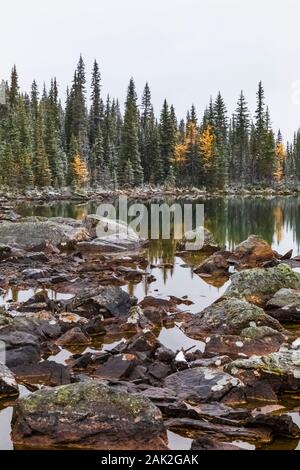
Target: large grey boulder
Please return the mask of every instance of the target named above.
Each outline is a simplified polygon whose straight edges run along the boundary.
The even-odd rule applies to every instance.
[[[42,249],[49,244],[57,246],[62,245],[66,245],[70,243],[76,243],[90,238],[88,231],[84,226],[73,226],[63,223],[59,223],[48,220],[49,221],[21,222],[15,223],[5,222],[0,224],[0,244],[4,245],[20,247],[27,250],[31,250]]]
[[[231,297],[239,298],[258,305],[264,305],[276,292],[282,288],[300,289],[300,274],[294,271],[288,266],[284,264],[277,265],[279,266],[266,269],[255,268],[242,271],[235,274],[231,277],[231,283],[223,295],[228,298]]]
[[[98,450],[103,449],[113,450],[118,449],[166,449],[166,435],[161,413],[157,407],[150,402],[150,400],[140,395],[130,394],[124,391],[118,391],[102,382],[91,381],[46,389],[38,391],[24,398],[18,400],[14,408],[12,423],[12,439],[15,445],[36,448],[64,448]]]

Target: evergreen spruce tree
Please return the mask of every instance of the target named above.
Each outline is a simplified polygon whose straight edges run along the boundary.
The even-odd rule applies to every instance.
[[[135,89],[135,85],[132,77],[129,83],[126,101],[122,137],[122,143],[119,170],[119,180],[125,183],[126,172],[124,171],[126,166],[128,167],[128,162],[131,162],[132,167],[134,174],[134,183],[137,187],[143,183],[143,169],[141,165],[139,147],[139,116],[137,104],[137,97]]]
[[[242,90],[237,105],[237,107],[232,122],[231,151],[230,179],[235,183],[241,183],[242,187],[246,183],[250,182],[251,178],[250,148],[249,134],[250,130],[250,116],[246,101]]]
[[[175,147],[177,139],[177,129],[175,112],[173,107],[169,108],[167,101],[168,100],[164,100],[163,107],[161,112],[159,125],[160,135],[161,157],[164,169],[164,174],[165,178],[168,175],[170,166],[173,160],[175,153]]]

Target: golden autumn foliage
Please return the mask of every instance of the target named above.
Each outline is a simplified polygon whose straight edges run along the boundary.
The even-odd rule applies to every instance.
[[[181,143],[178,143],[175,147],[174,155],[174,159],[175,163],[180,164],[184,162],[186,158],[187,146],[185,142]]]
[[[200,135],[199,140],[199,146],[201,154],[203,159],[205,169],[206,168],[210,168],[213,162],[214,152],[214,136],[211,125],[208,125],[203,131]]]
[[[179,164],[184,162],[186,158],[186,155],[189,149],[194,146],[197,146],[199,141],[199,132],[195,123],[191,121],[187,124],[186,132],[184,137],[183,142],[178,143],[175,147],[174,158],[175,162]]]
[[[280,181],[283,179],[284,173],[284,165],[286,158],[286,150],[284,144],[281,142],[277,142],[276,147],[275,153],[276,155],[276,165],[274,175],[274,177],[276,181]]]
[[[87,167],[84,161],[81,159],[80,155],[75,155],[72,165],[73,168],[74,180],[75,185],[79,187],[84,185],[87,181],[88,173]]]

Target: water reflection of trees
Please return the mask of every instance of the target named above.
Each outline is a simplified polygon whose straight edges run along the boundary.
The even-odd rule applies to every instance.
[[[256,234],[261,236],[270,243],[275,242],[280,242],[284,236],[285,230],[293,233],[294,243],[300,244],[300,197],[213,197],[209,198],[190,201],[186,200],[176,201],[183,205],[185,203],[204,203],[205,217],[205,225],[214,235],[217,241],[222,245],[230,249],[243,240],[251,234]],[[31,216],[35,215],[47,217],[71,217],[79,219],[83,218],[86,214],[95,213],[97,209],[98,203],[79,204],[75,202],[63,201],[58,203],[38,205],[27,203],[18,207],[18,211],[24,216]],[[173,263],[176,249],[176,241],[172,240],[151,240],[149,250],[149,260],[153,263]],[[171,221],[171,232],[174,232],[174,221]],[[159,201],[166,202],[171,205],[174,201]],[[149,211],[149,231],[150,229],[150,209]],[[194,205],[194,217],[196,211]]]

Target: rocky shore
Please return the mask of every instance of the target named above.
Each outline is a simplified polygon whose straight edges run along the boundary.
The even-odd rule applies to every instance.
[[[32,292],[26,300],[16,301],[13,297],[0,308],[0,339],[6,347],[6,362],[0,364],[0,397],[2,406],[13,406],[12,438],[15,448],[129,449],[168,449],[168,430],[192,438],[192,449],[241,449],[235,442],[243,441],[262,448],[278,437],[293,440],[300,438],[300,430],[285,404],[286,397],[300,398],[300,317],[300,274],[293,269],[300,266],[300,259],[292,257],[292,252],[278,254],[260,237],[252,235],[230,252],[217,245],[210,233],[206,230],[202,264],[193,267],[194,273],[209,283],[225,277],[231,281],[223,295],[213,304],[196,314],[189,312],[190,299],[173,296],[164,299],[148,295],[140,301],[123,288],[130,283],[146,282],[150,284],[153,280],[148,268],[147,245],[143,240],[114,242],[96,237],[96,220],[88,218],[81,221],[68,218],[21,218],[8,208],[1,212],[0,235],[0,295],[14,289]],[[161,327],[178,327],[190,338],[202,342],[203,348],[180,349],[174,351],[166,347],[158,338]],[[188,263],[188,254],[178,242],[177,254]],[[22,385],[32,393],[16,400]],[[106,338],[115,341],[110,349],[102,346]],[[55,359],[61,353],[65,354],[65,362]]]
[[[253,187],[249,188],[237,187],[230,187],[220,190],[211,190],[201,189],[194,187],[187,188],[145,185],[141,187],[121,189],[106,189],[84,188],[75,190],[68,187],[60,189],[51,188],[22,190],[7,188],[0,188],[0,205],[11,204],[23,201],[47,202],[56,201],[102,201],[113,200],[121,195],[133,199],[141,201],[148,201],[152,199],[175,198],[180,198],[192,200],[193,198],[224,196],[260,196],[264,197],[269,196],[284,196],[299,195],[300,191],[300,187],[295,187],[279,186],[266,188],[262,187]]]

